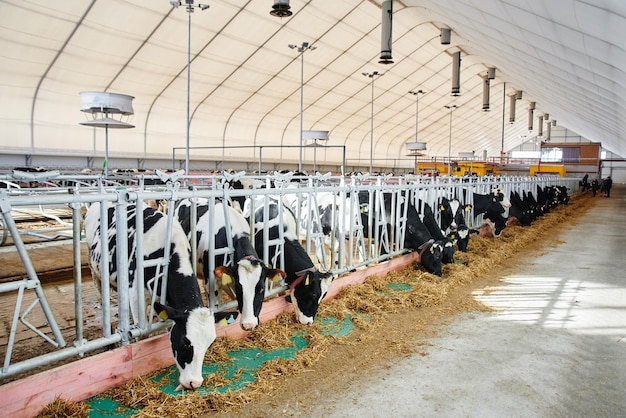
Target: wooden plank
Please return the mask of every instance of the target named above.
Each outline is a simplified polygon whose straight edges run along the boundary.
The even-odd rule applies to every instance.
[[[0,400],[0,409],[2,416],[31,417],[39,413],[44,407],[58,398],[73,401],[79,401],[92,397],[109,389],[123,384],[133,378],[132,364],[129,360],[131,356],[131,347],[123,347],[87,358],[16,381],[3,385]]]

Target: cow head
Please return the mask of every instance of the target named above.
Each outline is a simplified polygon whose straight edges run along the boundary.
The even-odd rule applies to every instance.
[[[465,225],[459,225],[455,231],[451,231],[448,237],[453,240],[456,244],[459,251],[463,252],[467,252],[467,249],[469,241],[470,232],[469,228]]]
[[[504,208],[508,208],[512,205],[511,204],[510,200],[506,197],[503,186],[494,186],[491,191],[491,195],[495,198],[494,202],[499,202],[503,208],[502,212],[504,212]]]
[[[235,292],[238,305],[238,309],[241,314],[241,326],[244,330],[249,331],[255,329],[260,323],[259,317],[265,295],[265,285],[267,277],[273,277],[280,274],[283,278],[287,275],[281,270],[268,268],[263,262],[252,256],[248,256],[241,259],[237,264],[236,268],[221,266],[215,268],[214,273],[217,280],[221,280],[222,285],[228,284],[229,282],[234,281]]]
[[[445,265],[446,264],[454,263],[454,256],[455,250],[453,242],[451,239],[446,239],[442,241],[443,246],[442,249],[442,261]]]
[[[450,200],[444,197],[440,201],[439,209],[441,213],[441,224],[440,222],[441,229],[445,231],[449,229],[454,230],[460,225],[465,223],[464,216],[463,212],[465,208],[460,202],[459,200],[455,199]]]
[[[179,373],[179,385],[175,390],[186,389],[195,389],[201,386],[203,382],[202,371],[203,362],[206,351],[216,338],[215,319],[211,309],[204,307],[198,307],[190,311],[186,309],[178,309],[155,302],[153,307],[161,319],[172,319],[174,324],[170,332],[170,340],[173,354]]]
[[[419,249],[420,253],[420,259],[419,263],[430,273],[440,276],[442,275],[442,266],[443,244],[441,241],[428,241]]]
[[[299,323],[306,325],[312,325],[322,300],[326,295],[329,287],[334,277],[331,273],[322,273],[315,269],[304,272],[290,286],[291,293],[289,299],[294,306],[297,319]]]

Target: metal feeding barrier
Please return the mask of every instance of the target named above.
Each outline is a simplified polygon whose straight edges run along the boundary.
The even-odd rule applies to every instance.
[[[238,202],[247,200],[252,212],[262,204],[267,217],[270,204],[277,205],[281,235],[272,243],[267,224],[262,228],[265,263],[284,269],[284,254],[282,250],[282,225],[287,210],[293,212],[298,220],[297,233],[304,248],[319,269],[331,272],[337,276],[394,258],[408,251],[402,245],[406,231],[406,206],[400,202],[423,202],[435,207],[442,197],[451,198],[487,192],[495,185],[502,186],[507,196],[513,191],[535,192],[537,186],[559,185],[575,191],[580,179],[553,177],[491,177],[466,179],[449,177],[391,176],[384,177],[363,175],[349,177],[328,175],[294,176],[289,173],[266,176],[249,176],[244,173],[215,175],[201,178],[160,172],[153,176],[128,174],[124,176],[64,175],[55,172],[47,176],[1,175],[0,182],[13,186],[0,188],[2,254],[17,253],[23,266],[23,274],[18,278],[0,281],[0,293],[2,297],[16,296],[10,331],[2,342],[5,352],[0,379],[71,358],[79,358],[90,352],[117,344],[128,345],[134,340],[167,329],[172,323],[155,318],[152,306],[159,294],[166,294],[170,233],[163,237],[164,256],[154,260],[137,257],[134,280],[138,280],[138,312],[146,312],[134,321],[129,310],[130,297],[128,289],[129,271],[128,245],[127,213],[132,207],[140,214],[147,205],[160,208],[166,215],[169,232],[175,219],[173,210],[182,199],[191,200],[191,238],[196,236],[196,206],[199,199],[205,199],[213,206],[220,201],[241,209]],[[45,216],[65,228],[63,236],[72,247],[72,269],[74,313],[64,329],[60,327],[54,313],[55,300],[50,300],[30,258],[38,247],[24,242],[23,237],[46,239],[50,231],[40,231],[34,236],[18,228],[15,219],[23,208],[40,208],[39,214],[51,214],[53,209],[64,208],[71,212],[71,221]],[[82,229],[84,208],[95,202],[101,203],[100,230],[105,232],[109,227],[105,205],[114,205],[116,214],[117,292],[109,286],[108,251],[102,251],[99,308],[90,314],[90,305],[85,305],[90,282],[82,278],[82,268],[87,262],[81,252],[85,245]],[[22,347],[15,337],[18,332],[31,332],[51,346],[48,352],[12,362],[13,354]],[[209,288],[206,292],[208,306],[217,311],[236,309],[236,301],[226,299],[220,289]],[[287,291],[283,284],[266,283],[265,296],[269,297]],[[209,248],[210,255],[221,252],[232,260],[234,249],[231,241],[226,248]],[[143,234],[136,234],[136,254],[143,254]],[[38,305],[45,319],[36,324],[31,319]],[[268,245],[278,245],[277,257],[269,261]],[[191,240],[192,260],[198,260],[195,240]],[[136,231],[143,231],[143,218],[137,215]],[[154,277],[143,277],[147,268],[156,269]],[[102,233],[101,248],[108,248],[107,235]],[[467,220],[471,228],[477,223],[472,213]],[[385,198],[391,201],[391,211],[385,211]],[[325,216],[329,223],[325,229],[320,221]],[[24,302],[31,291],[31,303]],[[254,234],[252,218],[249,231]],[[215,232],[211,221],[210,236]]]

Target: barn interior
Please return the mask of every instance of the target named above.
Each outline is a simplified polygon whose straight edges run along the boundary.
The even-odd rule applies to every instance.
[[[326,238],[309,223],[300,230],[300,242],[318,269],[334,274],[333,299],[322,305],[319,321],[322,331],[340,322],[360,331],[380,312],[371,300],[389,299],[399,304],[439,304],[452,286],[480,277],[496,263],[498,276],[510,259],[525,255],[535,257],[512,274],[499,276],[501,286],[486,287],[461,304],[477,339],[486,334],[475,360],[490,373],[466,371],[445,390],[430,386],[367,395],[401,417],[410,398],[430,416],[448,407],[467,415],[503,416],[515,407],[519,391],[493,392],[504,375],[523,386],[530,379],[528,365],[547,372],[530,399],[537,415],[612,415],[626,407],[621,370],[623,355],[623,210],[626,163],[625,123],[626,7],[617,1],[589,0],[532,1],[330,0],[205,1],[69,0],[63,2],[3,0],[0,4],[0,110],[0,300],[8,300],[0,330],[2,408],[9,414],[34,416],[60,396],[61,406],[99,409],[97,395],[110,388],[104,399],[161,385],[139,409],[128,399],[129,413],[147,413],[174,394],[178,376],[167,334],[170,325],[149,312],[157,295],[146,300],[146,318],[131,319],[127,293],[93,283],[83,223],[86,210],[93,202],[112,203],[126,220],[129,209],[153,207],[168,217],[181,200],[220,202],[253,197],[268,200],[276,192],[310,204],[308,216],[319,217],[317,199],[343,202],[357,219],[335,217],[328,229],[341,234]],[[438,208],[444,197],[462,199],[474,245],[443,270],[442,277],[424,271],[419,251],[410,251],[399,239],[408,229],[401,201]],[[226,356],[241,349],[232,340],[269,344],[262,333],[251,336],[235,322],[218,326],[218,342],[204,364],[205,388],[176,398],[179,403],[214,402],[212,389],[253,385],[252,371],[224,365]],[[506,207],[507,229],[497,237],[489,220],[475,212],[474,196],[497,190],[507,197],[562,193],[572,203],[558,202],[551,215],[524,226]],[[287,330],[322,345],[317,328],[298,328],[286,297],[289,285],[266,281],[262,322],[266,333],[282,336]],[[385,276],[365,298],[368,308],[348,319],[339,291],[374,274]],[[365,237],[359,193],[365,193],[374,212],[368,226],[384,221],[385,194],[392,197],[390,228]],[[356,399],[347,409],[290,405],[294,415],[365,416],[370,411]],[[468,347],[445,338],[434,344],[450,347],[451,359],[429,350],[428,356],[464,371],[465,363],[455,363]],[[209,285],[202,296],[215,311],[236,309],[237,301]],[[257,399],[238,411],[251,416],[280,415],[288,408]],[[354,351],[343,350],[341,376],[355,380]],[[318,376],[325,395],[357,397],[363,386],[349,394]],[[378,378],[400,386],[413,378],[396,369]],[[128,223],[118,222],[114,247],[125,248]],[[611,177],[615,190],[591,190],[592,180]],[[123,257],[117,257],[122,288],[130,268]],[[377,351],[399,354],[407,342],[393,342]],[[408,373],[426,352],[417,350],[411,364],[397,363]],[[424,381],[442,380],[437,361]],[[221,406],[242,401],[247,395],[235,391]],[[472,391],[478,384],[471,376],[485,377],[484,392]],[[458,389],[454,404],[437,396]],[[103,414],[119,412],[118,402],[101,409]],[[264,370],[272,381],[286,369]],[[517,364],[520,347],[533,353]],[[393,329],[404,336],[415,334],[413,328]],[[551,402],[562,388],[566,402]],[[181,412],[176,403],[166,415]],[[579,397],[580,383],[590,390]],[[480,310],[483,303],[499,313]],[[553,337],[556,346],[540,345]],[[250,187],[230,187],[242,180]],[[498,392],[503,402],[489,402]],[[495,357],[503,367],[490,368]],[[519,343],[522,329],[528,346]],[[435,209],[435,222],[444,215]]]

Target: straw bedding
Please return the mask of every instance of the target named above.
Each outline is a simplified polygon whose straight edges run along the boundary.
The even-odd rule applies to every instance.
[[[297,324],[292,314],[284,314],[264,324],[241,340],[218,339],[207,352],[205,362],[227,363],[231,360],[227,353],[235,350],[254,347],[269,351],[292,345],[291,339],[297,331],[309,343],[290,360],[275,359],[265,363],[257,372],[255,381],[236,392],[212,393],[204,397],[194,391],[182,396],[169,396],[158,390],[159,384],[146,377],[138,378],[105,394],[121,404],[140,409],[136,416],[145,417],[189,417],[200,416],[218,411],[232,411],[272,394],[281,379],[308,372],[330,350],[338,345],[359,345],[376,336],[376,330],[384,324],[386,330],[391,324],[385,323],[386,317],[395,313],[441,306],[454,290],[462,286],[468,286],[514,259],[519,254],[540,251],[547,244],[551,246],[558,243],[554,237],[560,226],[566,219],[570,226],[594,203],[588,194],[572,197],[569,205],[560,207],[534,222],[530,228],[510,224],[497,238],[472,237],[467,253],[456,252],[457,264],[444,265],[443,278],[426,273],[417,264],[398,272],[392,272],[383,277],[369,276],[363,284],[349,286],[343,289],[335,299],[326,301],[319,307],[318,318],[333,317],[343,321],[348,315],[356,330],[347,336],[339,338],[324,332],[324,326],[320,320],[308,327]],[[87,404],[57,400],[41,412],[41,417],[64,416],[86,416],[88,408]],[[464,297],[445,307],[448,316],[463,312],[491,310],[471,297]],[[386,350],[400,355],[415,352],[416,348],[401,339],[389,339]],[[217,388],[228,386],[237,376],[228,380],[222,372],[205,377],[204,386]],[[420,331],[418,323],[414,330]]]

